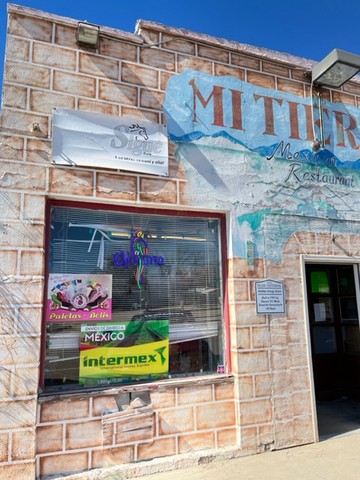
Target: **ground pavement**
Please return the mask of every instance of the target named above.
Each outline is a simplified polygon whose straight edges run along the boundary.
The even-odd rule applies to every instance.
[[[360,429],[354,433],[331,438],[314,444],[227,460],[217,460],[192,467],[137,477],[137,480],[262,480],[360,480]],[[111,477],[106,480],[119,480],[126,477]]]

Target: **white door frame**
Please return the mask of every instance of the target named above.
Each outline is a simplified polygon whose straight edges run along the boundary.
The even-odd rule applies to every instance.
[[[309,368],[312,416],[313,416],[313,430],[315,441],[319,443],[319,437],[316,402],[314,376],[312,356],[311,346],[310,325],[308,307],[308,303],[306,277],[306,272],[305,268],[307,264],[342,264],[353,265],[356,293],[357,304],[359,315],[359,328],[360,326],[360,292],[359,271],[360,257],[338,256],[310,255],[301,255],[301,274],[303,281],[304,314],[306,337],[308,363]]]

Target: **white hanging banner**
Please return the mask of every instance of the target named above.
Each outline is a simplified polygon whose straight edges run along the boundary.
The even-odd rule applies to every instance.
[[[55,164],[115,169],[162,175],[168,175],[168,143],[167,130],[165,125],[146,122],[140,120],[73,110],[55,109],[53,115],[53,142],[52,159]]]

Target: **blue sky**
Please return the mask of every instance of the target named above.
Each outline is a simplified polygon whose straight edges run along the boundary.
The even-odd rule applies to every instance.
[[[340,48],[360,55],[359,21],[360,17],[360,0],[218,0],[101,0],[19,0],[12,3],[38,9],[47,12],[127,31],[134,32],[137,19],[156,21],[170,26],[186,28],[190,30],[273,50],[319,61],[334,48]],[[7,1],[0,0],[0,85],[2,82],[7,15]]]

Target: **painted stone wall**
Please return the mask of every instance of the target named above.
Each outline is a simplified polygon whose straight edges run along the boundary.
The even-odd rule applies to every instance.
[[[0,333],[0,474],[10,479],[29,479],[68,472],[69,464],[77,471],[204,449],[235,446],[247,454],[315,441],[300,254],[358,255],[356,198],[359,186],[355,150],[357,135],[351,118],[356,118],[360,87],[352,82],[339,91],[324,91],[328,109],[334,112],[330,129],[343,147],[329,143],[325,165],[316,156],[305,162],[315,133],[309,126],[310,82],[302,75],[308,61],[142,21],[136,35],[104,28],[112,38],[102,38],[99,51],[79,49],[76,43],[77,21],[10,4],[1,118],[0,191],[2,202],[0,232],[1,280]],[[45,202],[49,198],[152,207],[220,211],[228,215],[228,238],[229,276],[227,283],[232,370],[229,376],[166,385],[140,393],[119,390],[115,393],[38,399],[45,246],[44,242]],[[169,177],[163,177],[97,169],[54,166],[51,161],[51,121],[54,107],[95,112],[169,124]],[[286,292],[286,315],[256,315],[254,285],[256,280],[273,277],[284,281]],[[249,120],[246,107],[259,108],[258,123]],[[124,424],[131,427],[128,439],[121,434]],[[351,152],[347,160],[338,150]],[[139,436],[138,420],[145,424]],[[339,234],[335,244],[332,232]]]
[[[103,393],[42,402],[39,407],[39,416],[37,430],[37,462],[38,472],[41,477],[72,471],[81,471],[93,468],[103,468],[170,455],[182,454],[200,449],[211,449],[228,447],[236,443],[235,411],[233,397],[233,382],[218,379],[212,382],[205,382],[201,385],[153,386],[133,389],[131,393],[121,389],[116,393]]]

